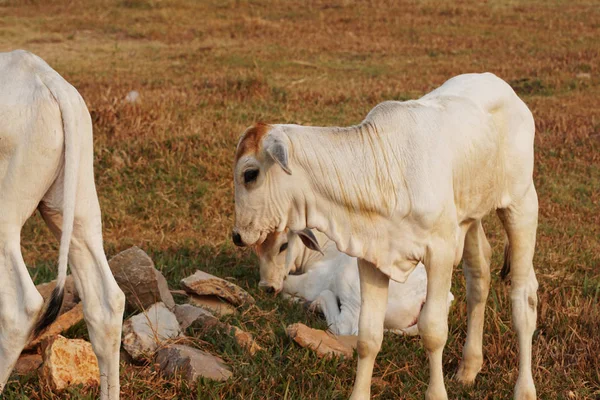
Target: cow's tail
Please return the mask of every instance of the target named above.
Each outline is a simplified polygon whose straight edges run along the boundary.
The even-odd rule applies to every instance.
[[[82,105],[85,109],[85,104],[77,91],[53,70],[48,67],[49,71],[40,74],[40,78],[49,90],[58,104],[62,118],[64,138],[64,169],[62,234],[60,240],[57,283],[38,320],[35,325],[33,333],[37,336],[58,317],[62,305],[64,294],[64,288],[67,274],[69,249],[73,232],[79,165],[81,152],[80,145],[81,114]]]

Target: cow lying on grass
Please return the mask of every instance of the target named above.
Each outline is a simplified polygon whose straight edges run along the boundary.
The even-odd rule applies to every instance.
[[[361,293],[357,372],[352,399],[368,399],[374,362],[382,342],[389,278],[403,283],[421,260],[425,266],[428,278],[426,302],[419,316],[418,327],[429,360],[430,378],[426,399],[447,399],[442,367],[442,355],[448,332],[448,296],[453,268],[464,257],[467,292],[468,326],[462,361],[456,376],[460,382],[472,383],[483,364],[482,343],[484,314],[490,279],[489,264],[491,251],[480,221],[490,210],[496,210],[507,233],[506,271],[510,266],[512,315],[519,345],[519,372],[514,393],[515,399],[534,399],[536,395],[531,369],[532,336],[536,326],[538,286],[532,264],[536,237],[538,202],[532,177],[533,163],[534,121],[530,111],[508,84],[491,73],[461,75],[451,79],[437,89],[417,100],[403,102],[389,101],[377,105],[359,125],[342,128],[258,124],[248,129],[238,143],[234,164],[235,222],[232,238],[239,247],[260,245],[270,232],[315,228],[331,239],[340,251],[358,258]],[[308,245],[318,250],[318,243],[305,239]]]
[[[321,247],[322,253],[310,249],[298,242],[296,233],[284,233],[274,232],[268,235],[266,240],[255,249],[259,259],[261,280],[259,286],[275,292],[282,291],[285,296],[299,297],[311,302],[311,308],[318,309],[324,314],[330,330],[337,335],[357,335],[360,306],[360,286],[357,259],[338,251],[334,243],[322,233],[316,231],[307,233],[313,235]],[[384,328],[395,333],[413,335],[418,334],[417,318],[426,298],[427,278],[424,266],[420,262],[405,283],[390,282],[387,307],[384,323]],[[452,301],[453,295],[448,292],[448,302]]]
[[[0,293],[0,394],[22,350],[32,336],[39,333],[56,318],[61,307],[68,262],[71,266],[77,290],[83,301],[85,318],[93,347],[98,359],[101,377],[101,399],[115,399],[119,398],[119,352],[123,311],[125,298],[113,277],[103,250],[100,209],[94,182],[92,124],[87,107],[77,91],[39,57],[24,51],[0,53],[0,272],[2,282]],[[32,282],[20,251],[20,233],[25,221],[38,209],[50,229],[60,241],[60,248],[57,286],[43,311],[43,299]]]

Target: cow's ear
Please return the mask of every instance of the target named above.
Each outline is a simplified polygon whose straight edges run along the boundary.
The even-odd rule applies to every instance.
[[[274,135],[269,135],[265,140],[264,144],[265,150],[269,155],[288,175],[292,174],[291,170],[288,164],[288,150],[287,146],[281,138]]]
[[[323,256],[323,251],[322,251],[318,242],[312,231],[310,229],[306,228],[306,229],[299,231],[296,232],[301,239],[305,246],[314,251],[316,251],[322,254]]]

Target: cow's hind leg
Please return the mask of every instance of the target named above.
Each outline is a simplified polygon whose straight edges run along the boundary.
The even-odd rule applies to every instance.
[[[23,348],[28,343],[33,326],[40,311],[43,306],[43,300],[33,283],[23,260],[20,249],[20,226],[16,225],[13,232],[7,232],[8,225],[2,223],[2,230],[0,234],[0,275],[2,279],[2,284],[0,288],[0,395]]]
[[[532,347],[532,337],[536,326],[537,310],[537,292],[538,284],[533,267],[533,259],[535,246],[538,215],[538,199],[533,183],[524,197],[507,208],[498,211],[508,236],[509,244],[508,255],[510,262],[512,316],[519,343],[519,373],[515,388],[514,398],[520,400],[536,399],[536,392],[531,369]]]
[[[22,256],[20,245],[21,230],[28,217],[34,213],[39,201],[49,186],[58,162],[51,157],[45,158],[34,152],[25,151],[13,159],[20,161],[11,163],[5,176],[0,170],[0,393],[4,386],[23,348],[29,340],[34,326],[43,307],[43,300],[32,281]],[[41,171],[34,173],[30,171],[30,165],[44,165]]]
[[[73,234],[69,255],[71,267],[77,289],[83,302],[84,315],[92,345],[98,359],[100,372],[102,400],[119,398],[119,352],[124,304],[124,295],[118,286],[111,272],[103,249],[101,227],[101,216],[93,180],[80,182],[78,192]],[[40,207],[42,215],[54,233],[60,238],[61,213],[51,206],[55,197],[51,190]]]
[[[357,350],[358,354],[358,366],[351,400],[369,399],[372,374],[376,357],[380,349],[383,338],[383,327],[387,304],[388,294],[389,278],[378,269],[375,265],[359,258],[358,264],[360,280],[361,296],[361,309],[359,319],[359,330]]]
[[[486,301],[489,293],[491,248],[486,238],[480,220],[471,225],[466,235],[463,256],[463,269],[466,280],[467,292],[468,321],[467,336],[463,352],[463,357],[456,376],[457,380],[465,384],[471,384],[481,369],[483,362],[482,342]]]

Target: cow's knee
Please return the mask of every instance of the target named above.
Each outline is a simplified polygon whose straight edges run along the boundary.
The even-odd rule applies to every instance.
[[[3,336],[7,337],[22,336],[28,336],[31,328],[34,324],[42,309],[44,304],[44,300],[37,290],[33,290],[25,293],[22,299],[18,299],[13,296],[3,296],[0,300],[2,306],[0,312],[0,318]]]
[[[438,310],[432,310],[425,307],[420,314],[418,322],[418,329],[425,349],[429,352],[433,352],[444,346],[447,340],[448,330],[447,320],[445,317],[445,313],[435,312]]]
[[[40,314],[43,308],[44,304],[44,299],[37,290],[31,290],[26,294],[24,301],[24,317],[31,321],[36,319]]]
[[[121,318],[123,314],[125,306],[125,295],[123,291],[116,285],[110,289],[110,298],[108,302],[107,301],[108,307],[108,311],[111,316]]]
[[[122,290],[118,286],[109,291],[104,301],[95,301],[91,298],[84,299],[84,311],[86,323],[93,328],[100,329],[107,325],[113,325],[116,323],[121,323],[121,321],[125,306],[125,296]]]
[[[23,348],[27,343],[30,338],[31,331],[43,307],[43,300],[40,294],[35,290],[27,292],[21,299],[11,295],[6,295],[0,296],[0,394],[4,386]]]
[[[381,334],[371,334],[366,338],[359,335],[359,339],[357,343],[357,352],[360,358],[375,358],[379,351],[380,351],[383,338],[383,330],[381,330]]]

